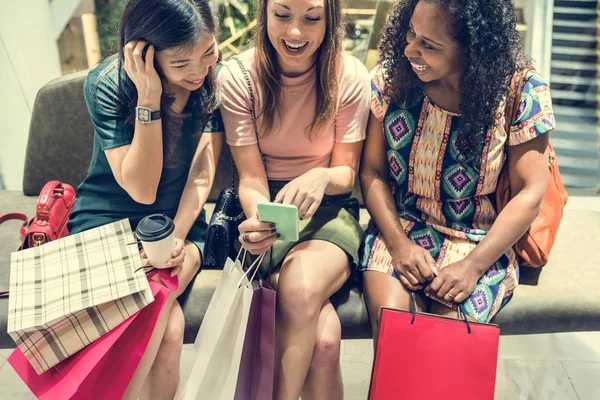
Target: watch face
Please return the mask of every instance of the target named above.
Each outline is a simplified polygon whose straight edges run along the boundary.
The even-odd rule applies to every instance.
[[[144,109],[139,109],[138,112],[138,118],[142,121],[146,122],[150,121],[150,114],[148,110]]]

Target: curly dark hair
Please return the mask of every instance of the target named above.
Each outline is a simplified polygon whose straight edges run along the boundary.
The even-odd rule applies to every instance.
[[[460,101],[459,106],[461,114],[457,140],[457,150],[465,156],[464,160],[479,164],[488,128],[493,124],[497,109],[509,90],[510,80],[516,71],[532,64],[530,58],[524,54],[516,27],[516,16],[512,0],[399,0],[395,5],[383,33],[382,39],[379,45],[379,62],[386,62],[385,87],[386,100],[402,104],[411,105],[424,91],[424,84],[416,75],[404,53],[407,43],[406,38],[410,20],[419,1],[423,1],[435,5],[445,12],[449,19],[448,24],[451,33],[462,48],[464,56],[464,68],[460,84]]]

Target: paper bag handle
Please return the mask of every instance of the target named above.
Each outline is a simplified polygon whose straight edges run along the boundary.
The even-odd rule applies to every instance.
[[[416,297],[414,292],[410,291],[410,311],[412,315],[411,324],[414,324],[417,313],[417,308]],[[462,307],[462,305],[458,305],[457,314],[457,319],[462,319],[465,323],[467,328],[468,334],[471,334],[471,328],[470,323]]]

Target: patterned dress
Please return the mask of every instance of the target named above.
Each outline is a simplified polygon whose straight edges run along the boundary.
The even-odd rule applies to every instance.
[[[554,129],[554,120],[549,87],[535,70],[529,73],[521,96],[517,117],[509,132],[505,132],[504,101],[500,105],[494,125],[488,129],[479,170],[463,160],[456,147],[457,128],[460,116],[438,107],[424,94],[410,106],[404,107],[394,103],[387,104],[384,98],[384,67],[378,65],[372,73],[372,112],[383,124],[392,193],[402,227],[411,241],[430,251],[439,269],[464,259],[486,235],[497,217],[494,202],[494,195],[501,170],[504,164],[506,142],[510,146],[522,144]],[[514,251],[510,248],[491,266],[479,281],[473,294],[462,303],[465,313],[482,322],[488,322],[507,303],[518,283],[518,264]],[[370,221],[366,234],[364,252],[359,269],[379,271],[398,278],[384,240],[374,222]],[[441,299],[435,298],[440,302],[452,306]]]

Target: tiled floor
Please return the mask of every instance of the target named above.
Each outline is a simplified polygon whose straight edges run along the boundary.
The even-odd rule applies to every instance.
[[[501,337],[496,393],[496,400],[600,400],[600,333],[571,333],[542,335]],[[342,343],[342,366],[344,378],[346,400],[367,400],[373,352],[371,340],[349,340]],[[25,400],[34,398],[5,360],[10,355],[10,350],[0,350],[0,399],[21,399]],[[186,345],[182,362],[184,368],[191,360],[191,345]]]

